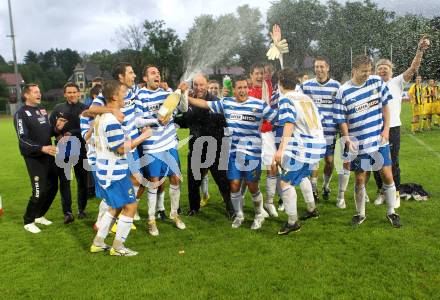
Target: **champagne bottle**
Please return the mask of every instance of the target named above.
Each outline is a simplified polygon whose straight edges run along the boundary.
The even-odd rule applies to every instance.
[[[233,95],[232,83],[231,79],[227,74],[225,77],[224,75],[223,82],[223,88],[227,87],[226,88],[228,89],[229,93],[228,92],[228,97],[232,97]]]
[[[174,92],[169,94],[169,95],[165,100],[158,112],[159,118],[160,119],[169,119],[169,118],[172,114],[178,105],[180,100],[181,94],[182,93],[180,89],[178,89]]]

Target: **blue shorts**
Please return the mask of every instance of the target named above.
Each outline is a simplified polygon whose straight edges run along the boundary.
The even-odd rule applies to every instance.
[[[228,163],[227,178],[229,180],[239,180],[244,179],[248,182],[252,182],[259,181],[261,174],[261,157],[256,157],[234,152],[230,154]]]
[[[173,148],[162,152],[154,153],[146,153],[142,158],[142,165],[145,165],[144,170],[144,175],[146,178],[157,177],[165,177],[174,175],[181,176],[180,167],[180,162],[177,149]]]
[[[132,183],[129,176],[129,172],[127,172],[127,176],[120,180],[112,182],[106,189],[101,188],[101,193],[102,197],[109,206],[115,209],[121,208],[126,205],[132,203],[136,201],[136,197]]]
[[[98,182],[98,180],[96,176],[96,171],[94,170],[93,169],[92,174],[94,179],[95,189],[95,197],[99,199],[100,199],[104,198],[102,196],[101,188],[102,189]]]
[[[302,166],[296,170],[288,171],[284,172],[280,175],[280,179],[283,181],[288,182],[292,185],[294,186],[298,186],[304,178],[310,176],[312,171],[312,167],[310,164],[306,163],[302,163],[301,162]]]
[[[138,149],[134,149],[134,151],[132,152],[127,153],[127,162],[129,166],[129,169],[131,174],[140,173],[141,171],[141,163],[139,154]]]
[[[275,144],[277,149],[279,148],[283,132],[284,128],[285,127],[279,126],[275,126],[273,127],[273,131],[275,138]]]
[[[372,153],[359,155],[352,161],[350,165],[351,171],[377,171],[381,170],[385,166],[391,166],[392,163],[390,153],[390,148],[389,144],[379,147],[378,151]]]
[[[329,156],[333,156],[335,151],[336,137],[337,136],[325,136],[326,142],[326,150],[324,156],[325,157]]]

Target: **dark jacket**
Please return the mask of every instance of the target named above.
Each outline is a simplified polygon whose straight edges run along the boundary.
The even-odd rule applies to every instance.
[[[64,134],[68,132],[73,136],[77,137],[81,142],[81,154],[85,155],[86,151],[85,147],[85,143],[81,135],[80,122],[80,115],[83,111],[87,109],[87,106],[83,103],[79,102],[75,104],[71,104],[66,101],[65,103],[58,104],[51,113],[50,118],[50,124],[54,127],[57,119],[61,117],[67,120],[67,122],[61,132],[61,135],[66,135]]]
[[[40,157],[46,155],[45,153],[41,152],[41,147],[51,145],[51,137],[56,135],[55,134],[52,127],[49,122],[48,116],[46,110],[37,106],[33,107],[33,106],[24,105],[15,113],[14,120],[14,126],[18,136],[20,153],[24,156],[33,157]]]
[[[212,136],[217,139],[221,139],[224,135],[224,129],[226,126],[226,120],[222,114],[217,114],[213,113],[209,110],[196,107],[190,105],[187,112],[182,115],[176,117],[174,121],[182,128],[190,128],[190,134],[195,138],[202,136]],[[208,92],[203,99],[207,101],[218,101],[219,99]]]

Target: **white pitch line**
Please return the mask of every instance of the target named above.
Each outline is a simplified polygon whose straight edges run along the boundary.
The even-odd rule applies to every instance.
[[[413,139],[419,144],[423,146],[430,152],[436,156],[440,159],[440,154],[439,152],[435,150],[430,146],[420,139],[415,136],[416,135],[410,134],[406,134]]]

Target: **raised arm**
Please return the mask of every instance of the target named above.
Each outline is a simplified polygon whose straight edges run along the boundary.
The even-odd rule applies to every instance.
[[[423,37],[419,42],[415,57],[414,58],[410,66],[403,74],[403,78],[405,82],[409,82],[414,75],[416,73],[420,66],[424,51],[429,48],[429,41],[430,40],[425,37]]]
[[[210,109],[210,108],[207,101],[202,99],[197,99],[192,97],[188,97],[189,104],[190,104],[197,107],[205,109]]]

